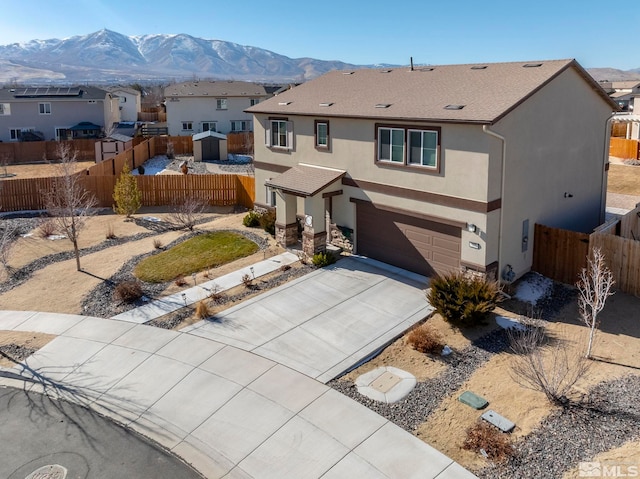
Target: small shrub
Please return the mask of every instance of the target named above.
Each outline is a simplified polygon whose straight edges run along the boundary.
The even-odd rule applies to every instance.
[[[39,225],[38,229],[38,233],[41,238],[45,239],[55,234],[56,230],[56,227],[54,222],[50,220],[46,220]]]
[[[437,277],[431,280],[430,288],[427,292],[427,300],[445,320],[457,326],[472,326],[485,323],[489,313],[495,309],[497,303],[502,300],[498,283],[475,277],[467,277],[460,273],[453,273],[448,275]]]
[[[422,353],[435,354],[440,354],[444,346],[443,338],[439,332],[429,325],[425,324],[412,329],[407,338],[408,344],[414,349]]]
[[[268,210],[260,216],[259,222],[261,227],[267,232],[272,235],[275,235],[275,228],[276,214],[274,210]]]
[[[143,294],[141,285],[138,281],[132,280],[119,283],[116,287],[114,293],[115,298],[123,302],[128,303],[132,303],[141,298]]]
[[[138,174],[140,175],[144,175],[145,173],[145,169],[143,165],[141,165],[137,167]]]
[[[112,223],[110,223],[107,227],[105,234],[105,238],[108,239],[116,239],[116,234],[115,236],[114,228]]]
[[[280,266],[279,270],[282,272],[285,272],[291,269],[291,265],[287,264],[283,264],[285,265]]]
[[[256,227],[260,226],[260,219],[261,215],[255,211],[252,210],[247,213],[243,219],[243,225],[246,227]]]
[[[320,252],[315,254],[314,254],[312,258],[312,262],[316,267],[321,268],[335,263],[336,261],[335,257],[332,254],[324,252]]]
[[[248,274],[244,274],[241,279],[243,283],[246,288],[250,288],[253,287],[253,281],[252,277]]]
[[[482,421],[469,428],[462,449],[476,451],[484,450],[491,461],[498,462],[502,462],[506,460],[514,454],[514,450],[511,444],[509,436],[488,423]]]
[[[223,302],[225,297],[224,293],[218,290],[218,286],[214,285],[210,294],[209,297],[214,303],[221,303]]]
[[[184,277],[179,277],[175,279],[174,284],[181,287],[187,285],[187,282]]]
[[[163,248],[163,244],[161,240],[156,238],[156,239],[153,240],[153,245],[155,249],[161,249]]]
[[[210,316],[210,312],[208,307],[205,301],[203,300],[202,300],[198,302],[196,309],[196,317],[199,319],[204,319],[209,317]]]

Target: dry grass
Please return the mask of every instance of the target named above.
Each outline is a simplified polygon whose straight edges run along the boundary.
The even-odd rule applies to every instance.
[[[197,318],[202,320],[207,318],[210,316],[210,312],[208,307],[205,301],[203,300],[202,300],[198,302],[195,313]]]
[[[610,164],[608,175],[607,188],[607,192],[636,196],[640,196],[640,167],[615,164]]]

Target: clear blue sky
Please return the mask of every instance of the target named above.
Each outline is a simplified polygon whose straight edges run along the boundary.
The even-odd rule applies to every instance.
[[[97,0],[33,0],[22,2],[2,0],[2,14],[0,20],[0,44],[83,35],[105,28],[127,35],[158,33],[185,33],[202,38],[223,40],[263,48],[292,58],[309,57],[325,60],[338,60],[358,64],[390,63],[407,65],[412,55],[416,64],[442,64],[575,58],[585,67],[640,68],[640,61],[633,40],[640,17],[640,9],[591,0],[569,0],[523,2],[518,0],[461,0],[446,2],[430,0],[384,1],[374,0],[325,0],[319,3],[300,0],[257,1]]]

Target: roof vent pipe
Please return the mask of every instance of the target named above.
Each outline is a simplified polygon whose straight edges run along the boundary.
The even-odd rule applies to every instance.
[[[410,60],[410,71],[414,71],[413,57],[411,55]]]

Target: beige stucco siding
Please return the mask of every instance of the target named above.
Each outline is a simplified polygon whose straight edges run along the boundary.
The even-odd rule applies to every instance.
[[[440,154],[441,168],[440,173],[417,167],[409,168],[383,164],[375,162],[375,122],[371,120],[329,118],[330,132],[330,151],[324,151],[315,149],[314,120],[324,119],[319,117],[289,116],[288,120],[293,122],[295,141],[293,151],[266,148],[264,144],[264,124],[267,119],[266,115],[256,115],[255,128],[255,161],[282,165],[290,167],[302,163],[334,168],[345,169],[351,178],[377,183],[484,202],[488,201],[489,147],[491,143],[479,125],[440,125],[411,122],[394,122],[389,124],[424,128],[441,127],[441,149]],[[489,200],[495,199],[497,192],[493,192],[494,197]]]
[[[502,264],[511,264],[518,276],[530,269],[533,257],[533,235],[535,223],[578,231],[589,232],[600,223],[604,166],[605,125],[612,110],[573,69],[568,69],[528,99],[491,128],[507,138],[505,166],[506,178],[503,200]],[[529,219],[529,246],[527,252],[522,253],[522,222]],[[500,175],[492,176],[491,190],[499,188]]]

